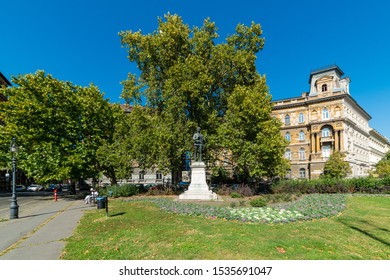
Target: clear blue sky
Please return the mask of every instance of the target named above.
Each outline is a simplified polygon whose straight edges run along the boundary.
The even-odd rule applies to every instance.
[[[266,75],[273,99],[278,99],[297,96],[309,89],[308,78],[312,69],[336,63],[351,79],[350,89],[352,97],[373,117],[369,124],[390,139],[389,117],[390,113],[390,2],[377,0],[365,1],[349,1],[329,0],[325,1],[305,0],[251,0],[232,1],[226,0],[158,0],[141,1],[119,0],[57,0],[13,0],[0,3],[0,70],[8,79],[19,74],[33,73],[41,69],[61,80],[68,80],[75,84],[85,86],[92,82],[99,87],[112,102],[120,102],[121,87],[120,82],[126,78],[128,72],[137,73],[136,65],[128,62],[126,51],[121,46],[118,32],[126,30],[142,30],[144,34],[153,32],[157,27],[157,17],[162,17],[168,12],[180,15],[189,26],[201,26],[205,18],[209,17],[216,23],[221,40],[225,39],[227,35],[234,33],[236,25],[242,23],[248,25],[253,21],[261,24],[266,41],[264,50],[258,54],[257,67],[259,72]]]

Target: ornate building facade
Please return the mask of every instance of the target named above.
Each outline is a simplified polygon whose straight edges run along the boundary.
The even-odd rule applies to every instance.
[[[273,116],[279,118],[283,123],[281,133],[289,143],[284,156],[290,160],[291,168],[286,176],[292,178],[318,178],[323,172],[324,164],[335,150],[346,153],[346,159],[350,164],[352,171],[351,177],[366,176],[373,167],[384,155],[390,148],[389,140],[373,129],[369,125],[370,116],[352,97],[349,90],[349,85],[351,81],[348,77],[343,77],[344,73],[337,65],[333,65],[312,71],[309,78],[310,90],[297,97],[273,101]]]

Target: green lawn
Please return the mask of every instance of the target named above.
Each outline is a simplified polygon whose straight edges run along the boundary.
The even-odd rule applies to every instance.
[[[62,255],[63,259],[117,260],[121,259],[150,260],[160,259],[165,260],[179,259],[184,260],[238,259],[243,260],[261,259],[294,260],[325,260],[342,259],[367,260],[390,259],[390,196],[354,196],[348,198],[346,210],[339,216],[317,220],[284,224],[253,224],[198,217],[185,216],[164,212],[150,202],[140,201],[130,203],[119,199],[110,200],[110,215],[106,218],[104,210],[91,210],[84,215],[73,236],[67,240],[67,244]]]

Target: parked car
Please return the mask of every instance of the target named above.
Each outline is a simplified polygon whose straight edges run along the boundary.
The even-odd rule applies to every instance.
[[[27,191],[37,192],[39,191],[43,191],[44,189],[44,187],[40,185],[36,184],[34,184],[30,185],[27,189]]]
[[[16,185],[15,188],[16,191],[18,192],[22,191],[26,191],[26,187],[23,185]]]
[[[55,184],[50,184],[45,190],[45,191],[49,191],[51,192],[55,190],[60,190],[60,186]]]
[[[71,189],[71,185],[67,184],[63,184],[62,187],[62,191],[67,192],[69,192]]]

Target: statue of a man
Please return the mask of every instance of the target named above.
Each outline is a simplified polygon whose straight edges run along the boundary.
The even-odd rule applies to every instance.
[[[194,144],[194,161],[202,161],[202,151],[204,144],[204,138],[202,134],[200,132],[200,126],[199,128],[198,126],[197,131],[193,136]]]

